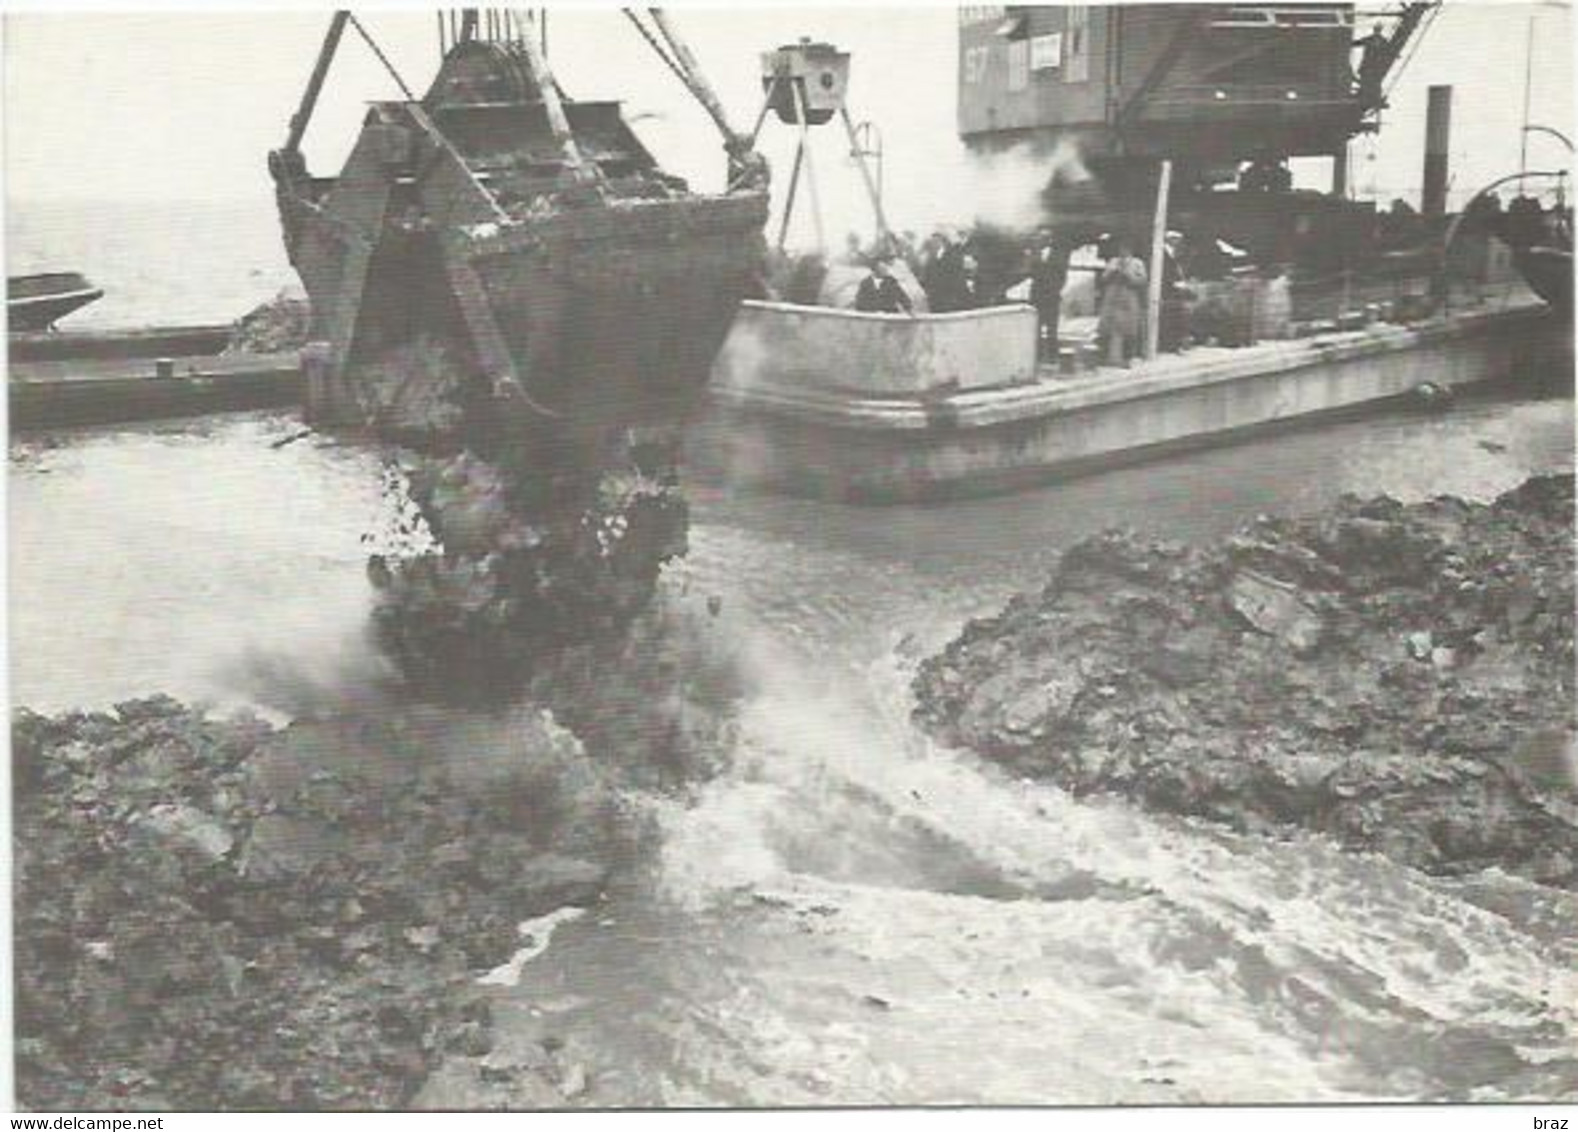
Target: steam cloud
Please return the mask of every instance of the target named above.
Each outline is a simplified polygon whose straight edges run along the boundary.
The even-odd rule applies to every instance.
[[[1071,185],[1094,181],[1076,143],[1061,138],[1051,149],[1026,142],[996,154],[962,155],[960,168],[936,201],[939,221],[965,224],[974,221],[1014,231],[1028,231],[1050,220],[1043,193],[1049,184]]]

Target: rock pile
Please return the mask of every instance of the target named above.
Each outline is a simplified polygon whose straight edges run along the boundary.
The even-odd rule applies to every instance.
[[[606,781],[576,740],[533,711],[485,717],[416,708],[386,718],[297,723],[282,731],[248,719],[217,723],[160,697],[121,705],[113,712],[45,718],[23,711],[14,722],[16,1080],[19,1103],[38,1110],[213,1109],[381,1109],[406,1107],[435,1065],[487,1057],[492,1046],[489,1005],[475,979],[521,947],[517,923],[599,897],[611,853],[624,852]]]
[[[1578,888],[1578,810],[1571,757],[1574,704],[1573,481],[1542,476],[1484,506],[1446,497],[1415,505],[1349,498],[1315,518],[1257,520],[1220,545],[1195,550],[1110,532],[1070,548],[1042,593],[1017,598],[993,618],[973,622],[916,676],[917,720],[935,733],[1025,775],[1046,779],[1076,794],[1115,792],[1160,811],[1203,817],[1251,831],[1311,830],[1434,873],[1457,874],[1495,865],[1548,884]]]
[[[689,185],[682,179],[657,169],[633,170],[619,176],[603,175],[596,186],[550,187],[544,183],[543,171],[526,155],[496,155],[485,167],[490,191],[512,219],[525,221],[541,219],[566,211],[595,206],[613,201],[668,200],[690,196]]]
[[[271,300],[256,307],[233,324],[225,353],[282,353],[301,349],[307,342],[310,331],[311,310],[306,300],[281,293]]]

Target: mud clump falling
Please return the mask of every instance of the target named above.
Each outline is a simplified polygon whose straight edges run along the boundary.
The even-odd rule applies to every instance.
[[[516,390],[487,388],[455,352],[432,346],[390,364],[418,368],[417,379],[379,380],[368,385],[392,391],[370,413],[376,431],[405,445],[387,485],[407,521],[368,563],[377,596],[373,617],[376,640],[420,696],[436,701],[476,705],[509,702],[568,649],[615,642],[651,602],[663,565],[687,550],[688,507],[678,484],[679,427],[573,429],[540,413]]]

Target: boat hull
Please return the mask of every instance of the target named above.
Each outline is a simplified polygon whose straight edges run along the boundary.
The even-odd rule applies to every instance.
[[[1514,251],[1514,264],[1530,288],[1557,311],[1568,315],[1572,313],[1574,272],[1573,256],[1570,249],[1536,246]]]
[[[76,273],[52,273],[8,278],[7,301],[8,329],[12,332],[37,332],[51,329],[59,320],[102,297],[104,292],[90,283],[84,276]]]

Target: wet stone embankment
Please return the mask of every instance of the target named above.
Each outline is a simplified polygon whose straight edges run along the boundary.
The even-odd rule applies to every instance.
[[[409,709],[390,719],[305,722],[280,730],[254,720],[211,721],[165,697],[125,703],[110,712],[44,718],[24,711],[14,721],[16,1082],[19,1104],[35,1110],[385,1109],[407,1107],[427,1075],[443,1061],[485,1064],[493,1043],[490,1009],[478,977],[529,944],[518,923],[597,900],[621,835],[612,827],[612,796],[577,741],[535,712],[467,719],[441,709]],[[565,1103],[559,1087],[578,1072],[544,1050],[532,1078],[529,1104]]]
[[[1198,817],[1259,834],[1305,830],[1439,875],[1494,867],[1562,888],[1578,888],[1578,800],[1573,779],[1574,675],[1573,483],[1570,476],[1535,477],[1487,505],[1445,497],[1418,504],[1350,498],[1309,519],[1258,519],[1218,545],[1196,550],[1113,531],[1077,544],[1063,556],[1043,591],[1015,598],[999,615],[972,623],[916,677],[917,720],[924,728],[1020,775],[1051,782],[1076,795],[1114,793],[1158,811]]]
[[[741,690],[709,616],[678,597],[650,605],[619,640],[565,650],[509,705],[486,711],[421,702],[399,681],[307,699],[294,721],[280,728],[244,714],[224,721],[165,696],[48,717],[21,708],[12,718],[17,1101],[29,1110],[380,1110],[412,1107],[429,1078],[489,1083],[510,1108],[584,1105],[589,1079],[549,1032],[529,1050],[495,1048],[492,996],[561,922],[592,911],[651,854],[649,824],[623,800],[635,789],[678,795],[721,765]],[[492,1094],[473,1092],[465,1103],[487,1105]]]

